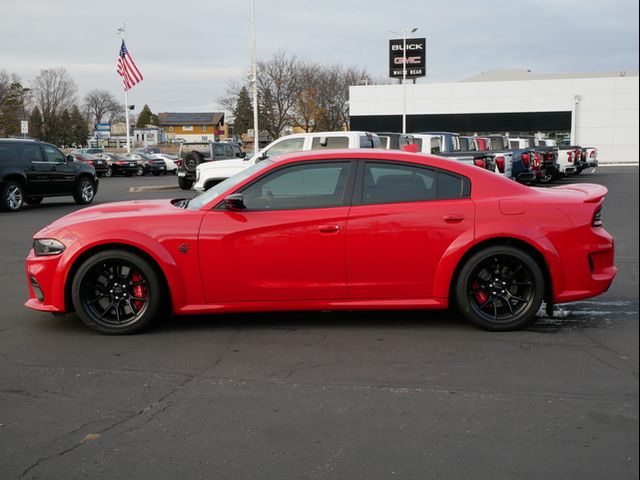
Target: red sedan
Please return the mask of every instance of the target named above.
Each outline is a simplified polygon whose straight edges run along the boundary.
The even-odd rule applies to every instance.
[[[134,333],[162,315],[295,310],[413,309],[443,309],[454,303],[469,320],[489,330],[511,330],[531,324],[544,299],[549,310],[554,304],[588,298],[606,291],[615,277],[614,241],[602,226],[601,209],[607,189],[599,185],[581,184],[545,189],[527,187],[487,171],[442,158],[392,151],[362,150],[339,150],[290,154],[259,162],[193,199],[118,202],[86,208],[59,219],[36,234],[26,265],[29,293],[28,307],[48,312],[76,312],[86,325],[104,334]]]

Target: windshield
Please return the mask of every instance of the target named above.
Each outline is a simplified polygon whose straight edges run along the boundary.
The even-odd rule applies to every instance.
[[[274,163],[272,160],[267,159],[245,169],[233,176],[216,185],[200,195],[191,200],[186,208],[193,210],[197,210],[225,191],[237,185],[255,173],[265,168]]]

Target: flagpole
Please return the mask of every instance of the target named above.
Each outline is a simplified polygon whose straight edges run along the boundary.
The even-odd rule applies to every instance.
[[[125,112],[126,134],[126,147],[127,153],[130,153],[130,123],[129,114],[128,91],[125,85],[124,91],[125,103]],[[126,23],[123,23],[122,27],[118,30],[121,34],[121,38],[124,43],[125,39],[125,33]]]

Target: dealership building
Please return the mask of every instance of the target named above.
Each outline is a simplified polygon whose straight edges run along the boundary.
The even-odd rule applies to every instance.
[[[403,109],[406,116],[407,132],[448,131],[469,134],[505,133],[513,137],[525,134],[534,134],[551,138],[565,138],[573,145],[598,147],[598,159],[603,163],[638,163],[639,156],[639,79],[637,70],[605,73],[558,74],[552,75],[538,74],[525,70],[505,70],[484,73],[458,82],[355,86],[350,87],[349,100],[351,129],[378,132],[401,132]]]

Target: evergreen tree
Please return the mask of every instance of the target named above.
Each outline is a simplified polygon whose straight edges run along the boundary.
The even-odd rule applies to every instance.
[[[37,106],[33,108],[33,109],[29,118],[29,135],[31,138],[40,139],[42,138],[42,126],[43,122],[41,113]]]
[[[1,106],[0,107],[0,131],[5,136],[18,136],[21,132],[21,120],[26,120],[26,115],[25,106],[26,100],[29,94],[29,89],[23,87],[19,81],[14,81],[8,87]]]
[[[69,146],[72,142],[71,138],[72,134],[72,126],[71,117],[68,110],[64,109],[60,115],[57,122],[57,127],[55,130],[54,143],[61,146]]]
[[[157,115],[156,114],[152,114],[151,116],[151,120],[150,120],[149,124],[157,126],[159,125],[159,119]]]
[[[146,125],[151,124],[152,120],[152,115],[153,115],[148,105],[146,104],[145,104],[140,113],[137,120],[136,125],[137,128],[144,128]]]
[[[247,132],[247,130],[253,128],[253,110],[252,103],[247,90],[246,87],[242,87],[238,95],[234,111],[233,110],[234,122],[234,134],[239,136]]]
[[[83,116],[77,105],[73,105],[70,116],[71,124],[71,131],[70,138],[71,144],[77,146],[86,144],[89,133],[88,122]]]

